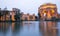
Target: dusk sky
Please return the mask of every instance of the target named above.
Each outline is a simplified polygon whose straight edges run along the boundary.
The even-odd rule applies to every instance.
[[[38,11],[38,7],[43,4],[46,3],[52,3],[57,5],[58,12],[60,13],[60,0],[0,0],[0,8],[2,8],[2,9],[6,7],[7,7],[8,10],[11,10],[13,8],[18,8],[22,11],[20,12],[24,12],[26,14],[27,13],[31,14],[35,13],[37,16]]]

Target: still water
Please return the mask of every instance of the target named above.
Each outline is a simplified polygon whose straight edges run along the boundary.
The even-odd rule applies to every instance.
[[[60,36],[60,22],[56,22],[48,21],[24,21],[22,22],[0,22],[0,36]]]

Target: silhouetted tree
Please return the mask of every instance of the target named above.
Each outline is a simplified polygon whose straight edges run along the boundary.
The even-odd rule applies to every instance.
[[[37,19],[37,16],[34,17]]]
[[[20,20],[20,14],[16,14],[15,16],[15,20],[18,21]]]
[[[38,14],[39,20],[41,17],[41,16],[39,12]]]

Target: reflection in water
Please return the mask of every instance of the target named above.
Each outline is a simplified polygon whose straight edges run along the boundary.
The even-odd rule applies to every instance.
[[[16,23],[12,23],[12,30],[14,33],[19,31],[20,27],[20,23],[14,22]]]
[[[0,35],[3,36],[19,36],[17,34],[19,33],[20,29],[21,27],[22,29],[22,26],[20,22],[15,22],[11,23],[7,22],[1,22],[0,25]]]
[[[0,22],[0,35],[2,36],[6,36],[7,33],[10,25],[9,23],[4,23]]]
[[[0,23],[0,36],[59,36],[59,31],[60,29],[58,29],[59,27],[59,23],[58,22],[46,21],[41,22],[43,21],[38,22],[40,21],[24,21],[22,22],[3,22],[5,23],[1,22]]]
[[[38,28],[39,30],[38,26],[38,22],[36,21],[25,21],[21,24],[23,24],[23,28],[21,33],[20,36],[39,36],[39,32]]]
[[[42,35],[45,36],[57,36],[58,31],[57,26],[57,22],[53,22],[49,21],[50,22],[42,22],[39,24],[39,28],[42,32]]]
[[[12,25],[12,35],[14,36],[18,36],[15,34],[18,34],[20,30],[20,27],[23,26],[19,23],[21,22],[13,22]]]

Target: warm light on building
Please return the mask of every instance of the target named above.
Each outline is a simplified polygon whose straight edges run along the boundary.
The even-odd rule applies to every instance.
[[[11,10],[1,10],[0,8],[0,21],[15,21],[20,20],[20,10],[16,8],[13,8],[11,12]],[[16,18],[16,16],[17,16],[17,17]]]
[[[57,7],[56,4],[48,3],[46,4],[41,5],[38,9],[38,12],[40,19],[45,20],[43,19],[48,19],[49,20],[53,17],[59,18],[58,17]],[[41,17],[40,18],[40,16],[41,16]]]
[[[35,18],[35,14],[32,15],[28,14],[23,14],[21,18],[23,20],[29,20],[27,21],[32,20],[37,20]]]
[[[7,10],[0,10],[0,21],[6,21],[10,20],[10,14],[8,13],[11,13]]]
[[[13,16],[15,16],[15,12],[13,11],[10,12],[11,16],[11,20],[14,21],[15,21],[15,17]]]

